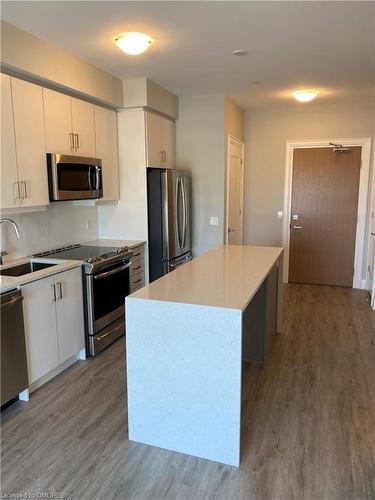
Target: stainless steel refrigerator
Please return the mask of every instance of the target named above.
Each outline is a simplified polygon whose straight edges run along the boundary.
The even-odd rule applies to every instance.
[[[192,259],[191,250],[191,182],[189,173],[184,171],[148,168],[147,173],[148,205],[149,264],[149,272],[150,282],[173,270]]]

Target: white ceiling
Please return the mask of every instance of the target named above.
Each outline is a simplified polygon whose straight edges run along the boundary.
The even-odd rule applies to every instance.
[[[329,2],[213,1],[126,2],[122,1],[3,1],[1,18],[96,65],[121,78],[148,77],[178,95],[225,93],[232,95],[242,107],[249,108],[292,104],[291,91],[300,88],[318,88],[322,94],[316,102],[331,103],[374,98],[375,70],[375,3],[356,1]],[[125,56],[113,43],[112,36],[123,31],[142,31],[151,35],[155,41],[149,51],[138,57]],[[233,57],[232,49],[245,48],[249,54],[244,57]]]

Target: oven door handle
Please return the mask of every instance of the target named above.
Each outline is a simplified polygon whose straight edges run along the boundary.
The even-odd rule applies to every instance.
[[[132,262],[131,261],[126,264],[120,267],[118,267],[110,271],[105,272],[100,274],[97,274],[93,276],[95,280],[97,280],[102,279],[117,273],[122,271],[131,266]]]

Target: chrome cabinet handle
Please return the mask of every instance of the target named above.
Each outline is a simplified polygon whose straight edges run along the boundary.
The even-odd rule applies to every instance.
[[[15,196],[15,199],[21,199],[20,186],[20,181],[14,181],[13,184],[13,189],[14,191],[14,187],[17,186],[17,194],[19,195]]]
[[[166,163],[166,151],[162,150],[164,151],[161,151],[161,161],[162,163]]]
[[[24,198],[28,198],[27,183],[27,181],[22,181],[22,182],[24,186]]]
[[[52,293],[51,302],[56,302],[56,292],[55,285],[53,284],[51,284]]]
[[[60,300],[64,297],[63,296],[62,283],[61,282],[57,282],[56,285],[58,289],[58,295],[57,299]]]
[[[70,148],[73,152],[74,150],[74,135],[71,131],[71,133],[69,133],[70,141]]]
[[[295,225],[292,227],[295,229],[301,229],[304,227]]]
[[[74,134],[75,142],[75,149],[78,150],[80,148],[79,135],[80,134]]]

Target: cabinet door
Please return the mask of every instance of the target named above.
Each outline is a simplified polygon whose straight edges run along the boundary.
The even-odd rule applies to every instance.
[[[9,75],[1,74],[1,193],[1,209],[18,207],[20,203],[18,188],[18,178],[14,129],[11,89],[11,82]]]
[[[174,168],[175,164],[175,126],[174,122],[168,119],[164,118],[160,118],[161,122],[162,152],[163,150],[163,165],[167,168]]]
[[[74,98],[71,99],[72,109],[72,120],[73,132],[75,135],[75,153],[77,156],[90,157],[95,157],[95,141],[94,118],[94,105],[90,103]]]
[[[117,124],[117,113],[107,109],[95,106],[94,110],[95,114],[95,145],[96,147],[95,156],[102,160],[103,190],[103,201],[115,200],[119,200],[119,183],[118,160]]]
[[[41,87],[25,81],[14,78],[11,78],[11,82],[17,157],[18,173],[23,207],[45,205],[49,204],[48,186],[46,160],[45,130],[44,123],[43,98]]]
[[[85,346],[84,329],[84,315],[82,280],[82,271],[80,267],[55,275],[54,279],[57,299],[56,302],[57,326],[58,338],[59,356],[60,364],[79,353]]]
[[[69,96],[44,88],[43,89],[45,124],[46,146],[47,152],[65,154],[70,155],[74,154],[74,150],[72,132],[71,105],[71,99]]]
[[[146,135],[147,165],[149,167],[163,167],[162,156],[162,149],[161,126],[161,117],[153,113],[147,112],[146,115]]]
[[[22,292],[24,299],[23,306],[28,363],[29,381],[30,384],[34,382],[47,373],[55,368],[59,365],[59,358],[57,337],[56,316],[56,311],[53,292],[54,288],[53,277],[48,277],[22,286]]]

